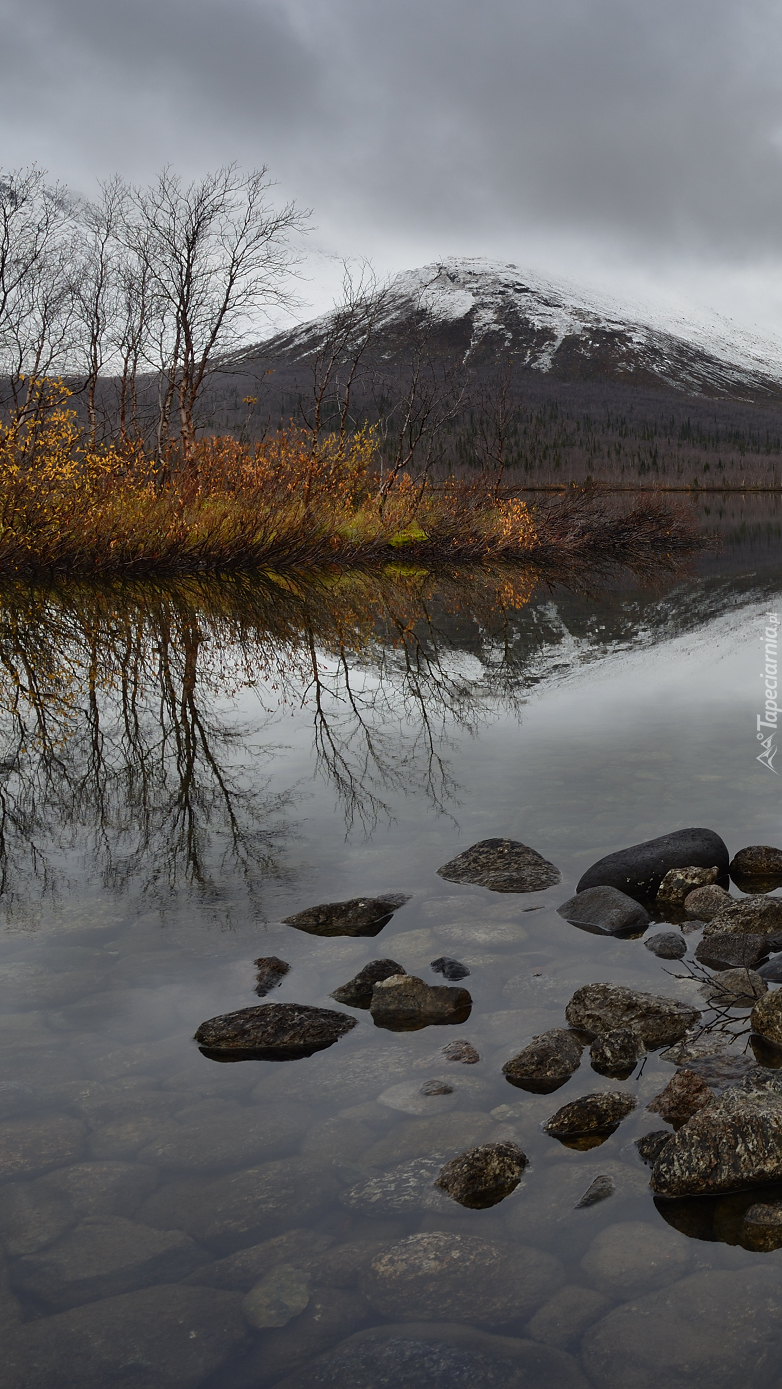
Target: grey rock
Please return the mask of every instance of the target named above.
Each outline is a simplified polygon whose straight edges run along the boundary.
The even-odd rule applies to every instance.
[[[663,1149],[654,1165],[651,1182],[654,1192],[663,1196],[715,1195],[765,1185],[782,1179],[782,1075],[757,1067],[738,1083],[688,1120]]]
[[[632,931],[639,932],[647,926],[651,919],[644,907],[628,895],[611,886],[597,886],[579,892],[557,908],[558,914],[573,924],[598,933],[615,934]]]
[[[581,1266],[591,1285],[604,1292],[624,1298],[632,1298],[675,1282],[688,1272],[692,1259],[692,1247],[686,1239],[661,1222],[627,1221],[608,1226],[598,1232],[581,1261]]]
[[[287,1158],[207,1180],[193,1178],[163,1186],[144,1202],[137,1213],[137,1219],[157,1229],[181,1229],[197,1240],[211,1243],[218,1252],[228,1252],[239,1244],[272,1236],[287,1227],[298,1225],[335,1197],[339,1189],[334,1176],[313,1159]]]
[[[334,1237],[303,1228],[294,1228],[278,1236],[204,1265],[188,1276],[186,1284],[247,1292],[273,1269],[282,1264],[309,1271],[318,1266],[323,1255],[334,1245]]]
[[[501,838],[494,838],[478,842],[438,869],[438,875],[448,881],[472,883],[499,892],[524,892],[537,891],[557,885],[562,879],[558,869],[536,851],[520,842]]]
[[[693,1071],[685,1069],[677,1072],[664,1088],[647,1106],[648,1111],[659,1115],[665,1122],[677,1127],[682,1125],[695,1114],[713,1102],[715,1095],[705,1079]]]
[[[665,1046],[681,1039],[685,1033],[700,1017],[699,1011],[679,1001],[608,983],[597,983],[584,986],[576,991],[566,1007],[566,1018],[570,1025],[594,1037],[621,1027],[631,1026],[639,1033],[647,1047]]]
[[[457,1156],[444,1165],[436,1180],[436,1185],[462,1206],[472,1209],[484,1209],[496,1205],[515,1190],[528,1163],[527,1157],[517,1144],[507,1141],[479,1146]]]
[[[422,1085],[416,1078],[401,1082],[383,1091],[378,1097],[378,1103],[388,1108],[414,1115],[432,1115],[452,1108],[458,1103],[458,1096],[453,1086],[441,1077],[434,1077]]]
[[[268,1004],[214,1017],[201,1024],[195,1033],[195,1039],[206,1054],[279,1060],[306,1057],[331,1045],[357,1025],[357,1019],[333,1010],[294,1004]]]
[[[758,1252],[771,1252],[782,1247],[782,1205],[778,1202],[760,1202],[752,1205],[744,1214],[742,1233],[742,1245]]]
[[[281,984],[282,980],[290,971],[290,965],[278,957],[260,957],[254,961],[256,968],[256,981],[254,991],[259,997],[263,997]]]
[[[769,983],[782,983],[782,954],[774,954],[774,955],[763,964],[758,967],[757,973]]]
[[[705,868],[717,867],[721,876],[727,871],[729,860],[728,850],[721,838],[712,830],[700,828],[688,828],[634,845],[603,858],[589,868],[578,882],[577,893],[596,886],[611,886],[639,900],[654,899],[664,877],[671,869],[695,866]]]
[[[754,934],[726,934],[712,935],[700,941],[695,951],[696,960],[709,968],[717,970],[727,970],[739,967],[752,969],[769,954],[769,945],[766,937]]]
[[[136,1389],[196,1389],[246,1341],[247,1329],[241,1309],[241,1294],[171,1285],[158,1286],[88,1304],[60,1314],[27,1323],[5,1338],[3,1349],[3,1389],[53,1389],[60,1385],[78,1385],[80,1389],[105,1389],[108,1384],[125,1383]]]
[[[672,1135],[669,1130],[654,1130],[635,1140],[635,1146],[643,1162],[652,1167],[666,1143],[671,1139]]]
[[[430,968],[436,973],[442,974],[450,982],[455,982],[470,975],[470,971],[468,967],[457,960],[450,957],[441,956],[430,962]]]
[[[707,923],[724,908],[735,900],[726,890],[716,884],[711,884],[695,889],[686,897],[683,904],[686,915],[692,919],[698,919]]]
[[[745,898],[725,905],[704,927],[704,939],[720,934],[749,934],[770,936],[782,929],[782,898],[773,898],[759,896]]]
[[[687,950],[687,945],[680,932],[666,932],[653,935],[644,940],[644,947],[660,959],[675,960],[683,958]]]
[[[636,1106],[637,1101],[633,1095],[620,1091],[606,1091],[583,1096],[563,1107],[548,1119],[542,1129],[551,1136],[563,1139],[577,1138],[613,1131],[618,1125]]]
[[[632,1027],[621,1027],[599,1035],[591,1042],[589,1051],[592,1068],[601,1074],[609,1076],[626,1077],[633,1071],[638,1061],[646,1052],[645,1042],[639,1032]]]
[[[124,1119],[119,1119],[93,1129],[89,1141],[90,1156],[95,1160],[112,1161],[123,1161],[135,1158],[141,1149],[160,1136],[161,1129],[165,1123],[165,1117],[158,1112],[150,1114],[132,1114]]]
[[[345,984],[332,991],[331,997],[344,1005],[360,1008],[370,1008],[373,988],[376,983],[395,975],[405,976],[406,970],[395,961],[388,959],[370,961],[360,972]]]
[[[364,1298],[358,1292],[334,1288],[320,1288],[313,1291],[305,1309],[287,1324],[264,1332],[242,1366],[244,1384],[254,1388],[278,1383],[281,1375],[288,1377],[290,1371],[326,1351],[370,1319],[371,1311]]]
[[[328,937],[337,936],[370,937],[377,935],[400,907],[410,900],[409,895],[401,894],[386,894],[375,898],[357,898],[342,902],[322,904],[305,910],[283,919],[283,923],[309,934]]]
[[[52,1243],[74,1224],[77,1219],[70,1202],[62,1197],[37,1190],[35,1184],[30,1182],[11,1182],[0,1187],[0,1237],[6,1256],[13,1257],[34,1253]]]
[[[686,1063],[687,1070],[695,1074],[705,1081],[712,1091],[716,1094],[733,1087],[756,1069],[756,1062],[752,1056],[730,1054],[723,1051],[690,1059]]]
[[[744,967],[724,970],[702,985],[700,991],[702,995],[712,1007],[725,1008],[750,1007],[768,991],[766,980],[753,970]]]
[[[575,1209],[589,1208],[599,1203],[613,1195],[616,1188],[612,1177],[601,1175],[594,1179],[577,1203]]]
[[[777,990],[768,993],[756,1003],[753,1009],[750,1020],[753,1031],[758,1034],[775,1047],[782,1048],[782,992]]]
[[[423,1083],[420,1087],[419,1093],[424,1097],[443,1095],[448,1095],[453,1093],[453,1086],[446,1081],[441,1079],[431,1079]]]
[[[584,1331],[608,1310],[611,1304],[610,1298],[595,1289],[572,1284],[559,1289],[535,1314],[528,1324],[527,1332],[533,1339],[564,1350],[570,1343],[578,1340]]]
[[[23,1081],[0,1081],[0,1121],[16,1117],[36,1107],[40,1102],[35,1088]]]
[[[466,1021],[470,1014],[472,1003],[471,996],[465,989],[447,986],[431,986],[415,976],[394,975],[375,984],[370,1005],[370,1013],[376,1025],[394,1031],[413,1031],[431,1025],[448,1025]]]
[[[362,1160],[369,1167],[386,1168],[412,1158],[428,1156],[435,1152],[443,1153],[447,1157],[462,1149],[507,1136],[504,1132],[498,1132],[498,1124],[484,1111],[458,1110],[448,1113],[439,1113],[431,1118],[412,1119],[393,1125],[388,1134],[366,1151]]]
[[[371,1305],[384,1316],[415,1320],[466,1320],[479,1324],[500,1325],[531,1313],[565,1281],[561,1264],[555,1258],[534,1249],[494,1245],[474,1237],[440,1232],[412,1235],[375,1257],[361,1288]]]
[[[444,1211],[448,1209],[448,1199],[436,1188],[435,1183],[442,1169],[445,1154],[436,1154],[413,1159],[359,1182],[340,1193],[340,1203],[351,1210],[375,1217],[382,1217],[423,1209]]]
[[[60,1114],[47,1114],[41,1116],[12,1119],[0,1124],[0,1181],[40,1174],[53,1168],[77,1161],[81,1157],[85,1147],[86,1131],[83,1123],[69,1116]]]
[[[454,1041],[445,1045],[442,1049],[442,1054],[447,1060],[469,1065],[478,1063],[481,1057],[473,1045],[466,1041]]]
[[[86,1217],[81,1223],[43,1251],[20,1258],[13,1268],[14,1287],[54,1310],[62,1310],[102,1298],[110,1298],[154,1283],[174,1281],[189,1274],[204,1257],[192,1240],[179,1230],[159,1231],[119,1217]]]
[[[572,1357],[552,1345],[485,1333],[457,1324],[408,1323],[400,1325],[386,1325],[357,1333],[319,1360],[279,1382],[279,1389],[369,1389],[446,1389],[544,1389],[587,1389],[587,1383]]]
[[[90,1215],[107,1215],[132,1216],[142,1201],[151,1194],[157,1184],[158,1174],[153,1168],[135,1163],[113,1162],[85,1162],[59,1169],[35,1181],[33,1189],[51,1198],[67,1202],[78,1218]]]
[[[689,894],[697,888],[715,883],[721,874],[717,866],[709,868],[690,867],[672,869],[664,876],[655,898],[662,905],[682,905]]]
[[[574,1032],[559,1027],[537,1036],[519,1053],[503,1065],[502,1072],[511,1083],[533,1093],[550,1093],[563,1085],[578,1068],[580,1064],[583,1045]]]
[[[730,864],[729,869],[732,878],[739,879],[756,877],[763,879],[782,879],[782,849],[771,846],[752,845],[737,852]]]
[[[777,1382],[782,1318],[782,1293],[776,1268],[746,1267],[740,1273],[717,1271],[695,1273],[667,1287],[621,1305],[586,1332],[582,1345],[582,1361],[595,1389],[685,1389],[702,1385],[714,1389],[735,1389],[736,1384],[772,1384]]]

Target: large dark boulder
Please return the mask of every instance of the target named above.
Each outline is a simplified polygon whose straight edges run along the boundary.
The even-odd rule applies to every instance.
[[[727,873],[730,855],[721,837],[707,828],[688,828],[631,846],[602,858],[585,872],[577,886],[578,893],[594,887],[607,886],[616,888],[639,901],[654,899],[665,875],[672,869],[689,867],[718,868],[721,876]]]
[[[357,1025],[357,1020],[343,1013],[333,1010],[293,1004],[268,1004],[214,1017],[201,1024],[194,1036],[203,1053],[217,1060],[258,1059],[283,1060],[307,1057],[330,1046]]]

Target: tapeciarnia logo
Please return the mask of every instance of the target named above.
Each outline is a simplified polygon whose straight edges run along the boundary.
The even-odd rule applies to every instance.
[[[778,639],[780,619],[776,612],[769,612],[766,617],[766,624],[763,636],[765,662],[761,677],[764,681],[764,713],[757,716],[757,738],[763,749],[757,760],[777,775],[779,770],[774,766],[774,759],[778,750],[776,739],[778,723],[779,707],[777,703],[778,683]],[[767,734],[762,730],[771,730]]]

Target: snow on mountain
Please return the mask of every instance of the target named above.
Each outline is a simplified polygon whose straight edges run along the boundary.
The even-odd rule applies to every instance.
[[[694,318],[619,303],[603,293],[591,293],[563,280],[553,281],[513,264],[479,258],[450,258],[400,274],[390,283],[387,309],[379,325],[380,350],[387,356],[403,343],[405,325],[425,311],[442,338],[468,361],[478,362],[511,354],[519,365],[564,379],[610,379],[630,384],[665,385],[692,393],[743,399],[779,398],[782,393],[782,339],[762,339],[739,329],[720,316],[701,314]],[[331,315],[327,315],[280,334],[253,350],[253,355],[278,356],[292,363],[308,358],[328,332]]]

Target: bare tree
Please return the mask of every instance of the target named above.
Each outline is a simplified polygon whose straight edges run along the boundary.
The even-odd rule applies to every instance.
[[[101,186],[101,198],[95,203],[84,202],[79,208],[81,253],[75,278],[75,298],[76,314],[80,328],[80,352],[86,369],[84,382],[88,423],[88,445],[94,449],[97,440],[97,393],[100,374],[117,341],[118,325],[123,309],[123,278],[127,280],[128,265],[123,261],[120,233],[125,218],[127,191],[122,179],[116,176]]]
[[[301,411],[306,425],[316,441],[321,435],[323,428],[338,425],[340,442],[343,446],[349,426],[354,422],[351,412],[352,396],[366,370],[372,371],[368,359],[377,329],[390,305],[391,292],[388,284],[379,284],[370,262],[361,262],[356,273],[347,262],[343,262],[342,300],[328,317],[312,362],[312,406]]]
[[[196,407],[207,377],[217,368],[220,356],[236,348],[261,310],[291,302],[285,280],[294,260],[290,240],[292,232],[303,229],[309,214],[289,203],[278,209],[269,202],[270,183],[265,167],[244,175],[232,164],[188,186],[167,167],[149,189],[132,189],[125,234],[126,244],[148,276],[150,312],[155,328],[148,335],[148,353],[153,343],[159,360],[153,364],[167,379],[161,390],[159,448],[165,448],[169,409],[176,398],[182,447],[185,458],[192,456],[196,437]]]

